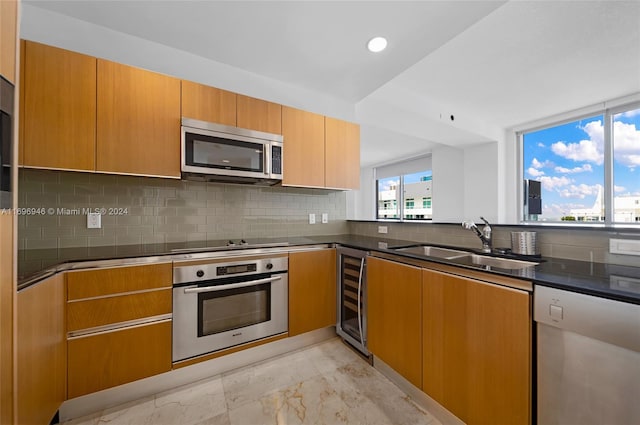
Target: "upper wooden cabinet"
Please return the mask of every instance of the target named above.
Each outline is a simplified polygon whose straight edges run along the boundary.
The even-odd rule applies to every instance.
[[[17,20],[17,14],[18,0],[1,0],[0,4],[0,74],[9,81],[15,84],[16,80],[15,68],[16,62]]]
[[[371,352],[417,387],[422,389],[422,325],[421,321],[422,303],[422,273],[420,268],[369,256],[367,263],[368,328],[367,333],[368,346]]]
[[[325,117],[325,186],[329,188],[352,189],[358,189],[360,181],[360,127],[356,124],[340,120],[333,118]]]
[[[289,337],[325,327],[336,325],[336,254],[335,249],[318,250],[301,252],[293,252],[289,254],[289,267],[288,271],[289,285]]]
[[[189,118],[231,126],[236,126],[236,94],[228,91],[188,81],[182,80],[182,117]]]
[[[238,127],[276,134],[282,134],[282,106],[278,104],[242,95],[237,95],[237,125]]]
[[[97,140],[96,147],[97,157],[96,170],[104,172],[180,178],[180,80],[164,75],[104,60],[98,58],[97,87]]]
[[[290,107],[283,106],[282,113],[283,157],[283,185],[313,187],[325,187],[324,165],[325,161],[324,134],[324,116]]]
[[[93,171],[95,166],[96,92],[96,59],[85,55],[32,42],[26,41],[22,43],[22,89],[20,130],[22,137],[20,145],[23,166]]]
[[[423,377],[424,391],[463,421],[470,424],[529,424],[531,420],[531,318],[530,296],[527,292],[437,271],[423,270]]]

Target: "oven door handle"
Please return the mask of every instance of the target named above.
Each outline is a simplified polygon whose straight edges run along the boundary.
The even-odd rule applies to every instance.
[[[184,289],[184,294],[195,293],[204,293],[208,292],[221,291],[231,289],[241,288],[255,285],[260,284],[274,282],[283,278],[280,276],[276,276],[274,277],[261,279],[245,282],[216,286],[199,287],[193,288],[188,288]]]

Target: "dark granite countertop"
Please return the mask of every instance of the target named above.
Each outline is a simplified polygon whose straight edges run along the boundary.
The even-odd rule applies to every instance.
[[[112,260],[134,258],[167,256],[168,260],[182,253],[190,253],[224,251],[250,248],[300,246],[316,244],[333,243],[358,249],[379,251],[401,255],[412,255],[394,251],[394,248],[421,244],[414,241],[400,240],[352,235],[330,235],[284,238],[248,239],[248,245],[241,245],[238,239],[235,246],[228,246],[228,240],[217,240],[177,243],[114,246],[91,248],[67,248],[19,251],[18,272],[18,289],[22,289],[58,271],[67,269],[71,263],[81,267],[83,261]],[[536,266],[519,270],[503,270],[493,268],[488,272],[529,280],[537,284],[636,304],[640,304],[640,267],[635,267],[553,258],[543,257],[536,260],[541,262]],[[450,261],[431,258],[428,260],[467,268],[484,270],[482,266],[466,265]]]

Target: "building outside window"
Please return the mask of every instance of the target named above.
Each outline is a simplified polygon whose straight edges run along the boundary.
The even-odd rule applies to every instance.
[[[531,215],[527,209],[529,199],[532,195],[526,191],[528,184],[524,184],[523,203],[523,221],[615,223],[639,223],[640,216],[640,104],[632,107],[620,108],[558,125],[521,133],[523,174],[524,179],[540,182],[541,211]]]
[[[432,217],[432,178],[430,169],[421,172],[401,175],[383,179],[379,179],[377,186],[378,190],[377,197],[377,219],[383,219],[422,220],[430,220]],[[398,204],[403,206],[402,211],[398,210]]]

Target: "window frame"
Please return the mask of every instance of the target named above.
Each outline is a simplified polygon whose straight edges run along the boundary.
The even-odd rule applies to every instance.
[[[613,128],[613,118],[617,114],[633,110],[640,109],[640,100],[605,108],[595,109],[588,112],[578,113],[571,115],[564,114],[562,119],[547,122],[529,127],[525,127],[515,131],[517,146],[517,178],[520,183],[516,198],[518,203],[517,212],[520,224],[550,225],[574,227],[579,226],[600,227],[639,227],[640,222],[614,222],[615,213],[614,206],[614,151]],[[569,123],[595,117],[599,115],[603,116],[604,140],[603,152],[604,156],[603,164],[604,168],[603,196],[605,215],[604,221],[597,222],[573,221],[545,221],[525,220],[524,189],[525,175],[524,152],[524,134],[560,126]]]

